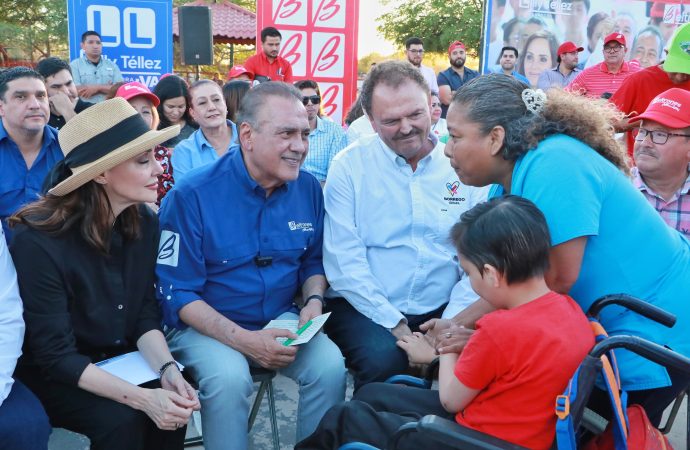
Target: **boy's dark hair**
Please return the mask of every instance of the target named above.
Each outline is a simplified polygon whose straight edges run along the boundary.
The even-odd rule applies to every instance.
[[[36,71],[28,67],[22,66],[17,66],[6,69],[0,72],[0,99],[4,100],[5,94],[8,89],[8,83],[20,78],[35,78],[44,81],[44,78]]]
[[[406,50],[409,50],[412,45],[423,45],[423,40],[418,37],[409,37],[405,42],[405,46]]]
[[[274,27],[265,27],[261,32],[261,42],[263,43],[265,42],[267,37],[279,37],[282,41],[282,36],[280,32]]]
[[[59,58],[55,57],[49,57],[40,61],[36,66],[36,71],[40,73],[44,78],[47,78],[54,75],[63,70],[67,70],[70,74],[72,73],[70,65],[65,61]]]
[[[462,214],[459,222],[451,228],[451,239],[459,254],[478,268],[483,275],[485,264],[489,264],[502,273],[508,284],[524,281],[545,274],[549,264],[550,236],[546,220],[542,212],[530,201],[522,197],[509,195],[495,198],[480,204]]]
[[[100,40],[102,39],[100,34],[98,32],[91,30],[84,32],[81,37],[81,42],[84,43],[88,37],[89,36],[97,36],[99,39]]]
[[[519,54],[517,48],[510,46],[503,46],[500,53],[500,57],[502,57],[505,51],[513,51],[515,54],[516,60],[519,56]]]

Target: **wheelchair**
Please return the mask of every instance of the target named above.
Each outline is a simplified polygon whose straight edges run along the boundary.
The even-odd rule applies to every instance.
[[[566,409],[578,437],[582,435],[582,429],[600,433],[604,429],[593,424],[590,418],[597,415],[586,409],[591,393],[602,367],[601,357],[618,348],[626,349],[665,367],[674,369],[690,374],[690,359],[669,349],[636,336],[618,335],[598,341],[580,365],[576,389],[578,393],[574,400],[560,405],[561,412]],[[465,450],[526,450],[525,448],[478,431],[464,427],[453,421],[433,415],[429,415],[416,422],[410,422],[400,427],[390,438],[385,448],[387,450],[397,449],[405,437],[413,433],[421,433],[429,442],[429,448],[433,448],[434,442]],[[672,327],[676,320],[675,316],[655,306],[626,294],[615,294],[602,297],[593,303],[588,312],[588,316],[598,321],[602,309],[612,305],[618,305],[668,327]],[[402,375],[390,377],[386,382],[424,388],[431,388],[435,371],[431,366],[423,379]],[[662,431],[669,432],[683,397],[687,391],[683,391],[677,399]],[[340,446],[339,450],[379,450],[375,447],[361,442],[352,442]],[[689,413],[687,433],[688,440],[686,445],[690,445],[690,415]],[[555,436],[551,449],[557,450],[558,446]],[[559,396],[559,400],[563,403],[563,396]]]

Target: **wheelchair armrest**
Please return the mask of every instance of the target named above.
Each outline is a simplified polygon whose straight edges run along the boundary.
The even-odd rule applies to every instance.
[[[588,314],[598,320],[601,310],[607,306],[612,305],[619,305],[657,322],[667,327],[673,327],[676,321],[675,315],[671,314],[664,310],[656,306],[642,300],[626,294],[611,294],[599,298],[589,307]]]
[[[636,336],[620,335],[616,336],[611,336],[596,344],[594,348],[590,351],[590,355],[597,358],[612,349],[619,348],[624,348],[633,352],[651,361],[668,368],[672,368],[690,375],[690,359],[665,347],[659,345]]]
[[[416,387],[420,388],[429,389],[431,388],[431,382],[427,380],[409,375],[394,375],[387,379],[384,383],[396,384],[400,384],[412,387]]]
[[[392,438],[387,448],[392,449],[397,448],[398,444],[403,437],[412,432],[424,433],[425,437],[428,437],[438,442],[465,450],[526,450],[525,448],[508,442],[487,434],[468,428],[462,426],[453,421],[448,420],[438,416],[431,415],[427,415],[414,425],[413,423],[407,424],[399,429]],[[431,443],[428,448],[434,448]]]
[[[439,357],[437,357],[425,368],[424,378],[415,377],[410,375],[395,375],[388,378],[384,383],[396,384],[400,384],[412,387],[417,387],[426,389],[430,389],[433,383],[435,377],[438,372],[439,364]]]

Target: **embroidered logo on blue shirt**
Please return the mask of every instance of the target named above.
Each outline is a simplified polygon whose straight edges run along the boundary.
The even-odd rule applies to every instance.
[[[180,234],[167,230],[162,230],[159,247],[157,260],[158,264],[168,265],[174,267],[178,267],[179,247]]]
[[[313,224],[311,223],[300,223],[293,221],[289,221],[291,222],[288,222],[289,229],[292,231],[302,230],[303,232],[307,232],[314,231]]]

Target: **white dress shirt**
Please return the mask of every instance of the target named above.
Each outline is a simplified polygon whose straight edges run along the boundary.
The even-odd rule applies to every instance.
[[[471,290],[466,276],[451,297],[451,293],[461,277],[455,251],[449,239],[449,230],[462,213],[487,198],[488,188],[473,188],[462,184],[443,153],[443,147],[432,134],[429,138],[435,145],[433,151],[419,162],[414,172],[409,164],[385,145],[378,135],[362,137],[337,155],[333,161],[324,192],[326,213],[325,219],[323,265],[331,286],[327,297],[344,297],[361,313],[385,328],[393,328],[404,318],[403,314],[416,315],[430,312],[451,300],[447,309],[455,313],[479,297]]]
[[[23,309],[19,293],[15,269],[8,250],[3,230],[0,227],[0,406],[9,395],[13,382],[12,376],[18,359],[21,354],[24,332],[24,322],[22,316]]]
[[[375,130],[374,130],[368,117],[364,114],[357,119],[351,123],[346,132],[347,140],[348,145],[353,143],[362,136],[367,135],[376,134]]]

